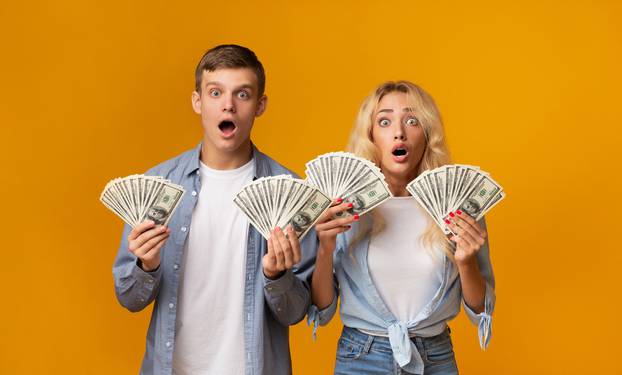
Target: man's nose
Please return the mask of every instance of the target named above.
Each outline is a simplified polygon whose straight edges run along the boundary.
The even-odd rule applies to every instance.
[[[233,99],[233,97],[229,95],[230,96],[226,96],[223,105],[223,112],[235,113],[236,112],[235,105]]]

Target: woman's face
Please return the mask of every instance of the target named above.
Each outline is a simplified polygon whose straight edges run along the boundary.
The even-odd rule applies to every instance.
[[[380,101],[372,117],[372,140],[378,150],[380,159],[380,166],[385,176],[400,180],[411,180],[416,177],[417,169],[424,152],[426,142],[424,132],[412,108],[409,107],[406,93],[393,92],[385,95]]]

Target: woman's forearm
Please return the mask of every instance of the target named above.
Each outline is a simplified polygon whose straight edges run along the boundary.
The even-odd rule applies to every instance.
[[[484,307],[486,288],[486,283],[480,271],[476,257],[474,257],[464,263],[458,263],[458,268],[461,282],[463,297],[465,302],[474,312],[479,313],[484,312]]]
[[[320,245],[317,253],[315,269],[312,278],[312,300],[314,305],[315,305],[321,310],[329,306],[332,302],[334,297],[333,274],[333,251],[328,251]]]

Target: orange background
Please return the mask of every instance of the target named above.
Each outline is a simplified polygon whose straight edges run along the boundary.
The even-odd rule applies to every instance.
[[[488,217],[498,299],[491,346],[485,353],[479,349],[475,329],[462,314],[451,325],[461,374],[553,374],[620,373],[620,292],[615,283],[622,259],[617,228],[620,214],[620,98],[622,55],[622,3],[615,1],[538,1],[505,2],[343,1],[287,2],[53,1],[3,2],[0,6],[2,44],[0,105],[3,172],[0,176],[3,201],[0,330],[0,374],[136,374],[140,368],[150,310],[133,314],[121,308],[114,296],[111,269],[123,223],[98,203],[99,193],[109,179],[140,172],[197,144],[201,136],[200,122],[189,106],[195,65],[205,50],[220,43],[239,43],[253,48],[267,70],[268,111],[256,123],[252,138],[261,149],[301,174],[306,161],[321,153],[343,149],[360,101],[377,84],[388,79],[408,79],[421,84],[435,97],[444,117],[450,147],[456,162],[480,165],[505,187],[508,196]],[[328,374],[332,369],[340,322],[336,319],[312,342],[310,329],[301,323],[292,329],[291,342],[295,374]]]

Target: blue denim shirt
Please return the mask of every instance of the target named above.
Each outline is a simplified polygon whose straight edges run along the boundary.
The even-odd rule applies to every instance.
[[[391,313],[381,297],[371,278],[367,261],[370,239],[368,235],[354,245],[351,253],[348,248],[363,222],[354,222],[350,230],[338,236],[336,248],[333,254],[335,282],[335,297],[330,306],[320,311],[314,304],[309,309],[308,322],[314,325],[314,334],[318,325],[326,325],[334,315],[337,304],[337,296],[341,297],[340,312],[341,320],[345,326],[383,335],[388,336],[396,362],[406,371],[417,374],[423,374],[423,361],[409,336],[416,335],[425,337],[439,334],[446,326],[446,322],[454,318],[459,312],[462,299],[461,285],[457,266],[443,254],[443,267],[440,286],[433,298],[412,321],[404,322],[400,321]],[[491,337],[491,321],[495,303],[494,278],[489,256],[488,240],[476,255],[480,270],[486,282],[485,307],[483,313],[476,313],[463,303],[466,312],[471,322],[478,326],[478,331],[480,346],[485,350]],[[371,226],[371,215],[366,215],[361,219]],[[482,218],[481,224],[485,227],[485,223]]]
[[[121,305],[133,312],[140,311],[155,301],[147,336],[145,353],[140,374],[171,374],[175,339],[176,315],[184,246],[190,230],[192,216],[201,186],[199,174],[199,160],[201,145],[149,170],[147,174],[161,176],[183,186],[187,192],[168,224],[171,234],[161,252],[161,263],[159,268],[152,272],[145,272],[138,265],[136,257],[128,251],[127,237],[132,228],[125,224],[113,271],[116,295]],[[301,262],[277,280],[270,280],[264,277],[261,260],[267,249],[267,243],[256,229],[249,225],[245,271],[244,318],[245,374],[250,375],[280,375],[291,374],[291,362],[288,337],[288,326],[296,323],[303,319],[311,301],[309,287],[317,246],[317,235],[310,232],[301,243]],[[292,173],[258,150],[253,145],[254,173],[255,178],[267,176]]]

